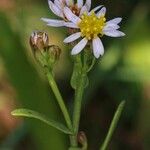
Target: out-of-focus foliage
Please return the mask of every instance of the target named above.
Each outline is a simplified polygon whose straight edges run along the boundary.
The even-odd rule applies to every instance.
[[[121,1],[117,0],[111,1],[100,1],[96,0],[94,5],[103,4],[107,5],[107,14],[108,18],[119,16],[123,16],[123,22],[120,29],[126,33],[126,37],[115,39],[103,37],[105,48],[105,54],[96,65],[94,70],[90,74],[90,81],[89,85],[86,89],[82,114],[80,131],[84,130],[87,134],[89,145],[89,149],[94,150],[98,148],[105,136],[115,109],[121,100],[126,100],[126,106],[119,125],[109,148],[114,150],[125,149],[146,150],[150,148],[150,121],[149,117],[150,111],[150,40],[150,19],[149,0],[138,0],[130,1],[125,0]],[[27,108],[37,110],[48,115],[57,120],[63,121],[62,117],[57,109],[54,99],[46,82],[42,71],[35,62],[31,53],[28,42],[28,38],[33,30],[46,30],[51,38],[50,40],[52,44],[57,44],[63,48],[61,59],[55,70],[59,86],[65,97],[68,101],[68,105],[72,105],[73,90],[69,86],[69,82],[72,69],[72,63],[69,56],[70,52],[62,43],[65,32],[65,28],[51,28],[46,26],[40,19],[42,17],[52,17],[46,1],[42,0],[29,0],[25,1],[17,0],[2,0],[0,3],[0,32],[0,83],[0,114],[4,110],[12,109],[21,105]],[[13,124],[13,128],[2,134],[0,125],[0,149],[5,148],[19,150],[24,150],[36,149],[40,150],[57,149],[66,150],[68,139],[58,131],[39,122],[26,120],[25,121],[19,120]],[[7,99],[7,105],[4,105],[6,97],[3,91],[3,86],[9,98],[14,96],[6,86],[1,85],[11,84],[16,94],[14,104],[9,104]],[[0,115],[0,123],[4,123],[4,119]],[[4,81],[2,74],[7,74]]]
[[[11,22],[9,21],[4,13],[0,13],[0,17],[1,22],[0,25],[3,28],[0,28],[1,35],[0,38],[1,43],[0,50],[0,54],[2,58],[4,61],[4,65],[6,69],[9,76],[9,78],[14,87],[17,92],[17,99],[22,102],[23,107],[32,108],[47,114],[48,115],[56,118],[57,120],[61,118],[56,114],[58,114],[53,98],[48,94],[48,90],[47,85],[43,82],[39,76],[39,75],[29,60],[28,60],[26,52],[27,51],[22,43],[24,43],[25,42],[21,36],[18,31],[14,32],[11,26]],[[47,149],[51,148],[56,149],[61,149],[59,148],[65,149],[65,142],[63,142],[65,138],[59,132],[55,130],[50,128],[47,126],[37,122],[33,121],[29,123],[28,127],[33,134],[34,138],[34,142],[38,144],[35,146],[39,148],[37,149]],[[8,139],[8,143],[7,141],[3,144],[2,148],[15,149],[15,144],[9,141],[14,141],[14,139]],[[21,32],[25,32],[24,31],[22,27]],[[15,139],[16,138],[21,137],[16,135]],[[21,133],[17,134],[22,134],[22,130]],[[28,41],[26,44],[28,45]],[[54,139],[58,139],[57,141]],[[28,149],[32,149],[32,147],[30,148]],[[19,140],[18,138],[17,141]]]

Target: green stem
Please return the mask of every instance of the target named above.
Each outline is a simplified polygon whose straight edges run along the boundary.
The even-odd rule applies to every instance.
[[[78,147],[77,136],[79,127],[80,117],[81,111],[82,99],[84,90],[86,74],[85,73],[81,73],[81,74],[78,84],[77,89],[75,91],[75,98],[74,107],[73,118],[73,122],[74,136],[72,138],[74,142],[76,147]]]
[[[113,134],[118,122],[122,112],[125,105],[125,101],[122,101],[119,105],[116,111],[110,126],[106,137],[103,144],[102,143],[102,148],[101,146],[100,150],[106,150],[107,147],[111,139]]]
[[[72,131],[72,125],[70,117],[67,109],[63,99],[58,88],[56,83],[51,72],[52,71],[47,71],[47,77],[50,85],[52,89],[52,91],[53,91],[58,103],[61,110],[63,114],[67,125],[70,130]]]
[[[76,136],[74,134],[70,136],[70,146],[69,150],[76,149],[74,148],[78,148],[78,145]]]

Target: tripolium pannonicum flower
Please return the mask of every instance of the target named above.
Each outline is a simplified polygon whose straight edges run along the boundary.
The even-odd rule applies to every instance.
[[[85,88],[88,86],[88,73],[94,66],[99,57],[104,54],[104,47],[101,40],[104,35],[112,37],[121,37],[125,35],[124,33],[118,30],[121,26],[117,25],[121,22],[122,18],[118,17],[107,22],[106,15],[106,8],[102,5],[100,5],[91,10],[91,0],[85,0],[87,1],[79,0],[76,1],[72,0],[48,0],[49,7],[54,14],[61,18],[60,20],[56,19],[41,18],[48,26],[57,27],[67,27],[69,36],[65,38],[64,43],[71,43],[70,46],[73,46],[71,52],[72,57],[74,65],[71,80],[71,85],[75,92],[74,97],[73,111],[70,114],[56,83],[54,77],[52,70],[56,62],[59,61],[61,50],[58,46],[54,45],[49,45],[49,38],[47,32],[38,31],[34,31],[30,37],[30,44],[35,58],[40,64],[44,69],[48,80],[57,102],[61,110],[65,120],[66,125],[48,118],[41,114],[32,110],[24,109],[19,109],[12,112],[13,115],[18,116],[23,116],[30,117],[38,119],[59,130],[63,132],[69,136],[70,142],[69,150],[87,150],[88,146],[88,141],[86,136],[84,132],[80,132],[79,129],[80,120],[82,104],[83,96]],[[100,149],[101,150],[105,150],[108,145],[113,133],[119,119],[125,103],[123,100],[120,104],[115,114],[109,129],[106,137]]]
[[[72,55],[75,55],[81,52],[86,46],[89,42],[92,45],[93,53],[96,58],[98,58],[104,54],[104,48],[101,39],[104,35],[112,37],[121,37],[125,35],[124,33],[118,30],[120,27],[118,24],[121,22],[122,18],[118,17],[108,21],[106,21],[106,9],[105,7],[101,5],[94,8],[95,9],[90,10],[91,6],[91,1],[89,0],[86,1],[85,5],[83,5],[83,0],[82,1],[77,1],[77,4],[75,4],[71,1],[70,0],[71,6],[65,5],[63,3],[63,7],[59,4],[61,3],[56,3],[57,0],[53,3],[49,0],[50,9],[57,14],[57,13],[63,15],[63,20],[61,20],[42,18],[42,20],[46,22],[48,26],[52,26],[57,27],[65,26],[72,29],[74,28],[76,32],[71,35],[64,40],[64,43],[70,43],[80,38],[82,38],[82,40],[75,46],[74,47],[71,52]],[[76,13],[72,8],[74,4],[78,8],[77,10],[81,12],[80,13]],[[63,9],[59,9],[59,8],[61,8]]]

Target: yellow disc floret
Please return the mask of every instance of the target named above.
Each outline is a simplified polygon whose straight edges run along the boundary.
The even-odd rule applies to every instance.
[[[96,16],[96,15],[93,11],[92,13],[88,15],[89,14],[85,13],[81,16],[81,20],[78,25],[81,31],[81,33],[82,37],[86,37],[89,41],[90,40],[93,38],[97,37],[98,35],[102,36],[103,34],[102,30],[105,25],[106,19],[104,15],[100,16],[101,17]]]

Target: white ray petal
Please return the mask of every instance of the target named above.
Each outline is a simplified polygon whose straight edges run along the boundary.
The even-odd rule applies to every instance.
[[[98,17],[105,16],[106,12],[106,7],[103,7],[97,14]]]
[[[64,5],[62,2],[63,1],[58,0],[54,0],[54,4],[60,9],[62,9]]]
[[[63,13],[61,9],[58,8],[60,7],[56,7],[58,6],[51,2],[53,1],[49,0],[48,0],[49,7],[54,14],[60,17],[63,17]]]
[[[119,18],[115,18],[111,20],[110,19],[107,23],[106,21],[106,24],[112,23],[115,24],[119,24],[122,20],[122,18],[118,17]]]
[[[76,24],[77,24],[82,20],[74,14],[73,13],[68,7],[64,7],[64,13],[67,19],[72,22]]]
[[[102,7],[104,6],[102,5],[100,5],[96,7],[90,11],[90,14],[93,10],[95,12],[101,8]]]
[[[88,11],[90,11],[91,7],[91,0],[86,0],[85,5],[86,6]]]
[[[64,0],[57,0],[60,1],[62,3],[64,3]]]
[[[111,37],[121,37],[126,35],[122,32],[118,30],[106,30],[108,31],[104,31],[104,34]]]
[[[81,8],[80,13],[79,17],[80,16],[85,12],[88,12],[88,10],[86,6],[85,5]]]
[[[70,6],[70,0],[66,0],[67,7],[68,6]]]
[[[77,4],[78,8],[82,8],[83,4],[83,0],[77,0]]]
[[[119,29],[121,27],[119,25],[111,23],[109,23],[105,25],[103,29],[103,31],[112,30]]]
[[[78,29],[79,27],[75,24],[71,22],[64,22],[64,26],[71,28],[75,28]]]
[[[81,32],[76,32],[78,33],[75,33],[71,35],[64,40],[64,43],[69,43],[74,41],[81,37]]]
[[[82,39],[72,50],[71,53],[73,55],[75,55],[79,53],[83,50],[86,45],[88,41],[87,38]]]
[[[64,26],[64,23],[66,23],[62,20],[50,19],[46,18],[42,18],[40,19],[47,23],[48,26],[59,27]]]
[[[100,38],[98,36],[96,39],[95,37],[92,41],[93,48],[93,52],[95,57],[98,58],[104,54],[104,47]]]

